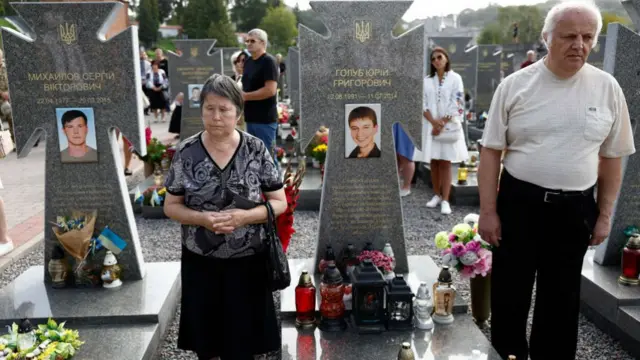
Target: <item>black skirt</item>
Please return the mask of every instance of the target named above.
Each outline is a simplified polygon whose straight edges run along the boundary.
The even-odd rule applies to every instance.
[[[210,359],[218,356],[223,360],[252,360],[254,355],[275,351],[281,349],[281,338],[276,317],[272,293],[266,285],[265,270],[266,253],[235,259],[219,259],[201,256],[190,251],[183,246],[181,263],[182,297],[178,345],[180,349],[194,351],[200,359]]]
[[[181,126],[182,110],[182,106],[180,106],[176,105],[176,106],[172,113],[168,131],[169,133],[178,134],[180,133]]]

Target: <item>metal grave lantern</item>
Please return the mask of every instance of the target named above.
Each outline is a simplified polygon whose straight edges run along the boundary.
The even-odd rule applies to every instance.
[[[351,274],[352,290],[352,312],[353,322],[360,333],[378,333],[385,330],[385,321],[386,319],[384,306],[385,288],[386,282],[382,274],[369,258],[359,264]]]
[[[395,278],[388,282],[385,288],[386,296],[387,329],[392,330],[413,330],[413,308],[412,306],[414,295],[409,286],[406,282],[402,274],[396,274]]]

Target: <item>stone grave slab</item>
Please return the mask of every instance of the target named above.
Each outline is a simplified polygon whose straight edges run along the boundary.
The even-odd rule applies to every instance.
[[[25,35],[3,27],[3,44],[13,111],[18,157],[26,157],[43,131],[46,135],[45,218],[45,264],[49,261],[53,246],[58,242],[50,224],[58,216],[71,215],[72,211],[97,211],[96,229],[102,229],[107,225],[127,243],[127,247],[117,257],[123,269],[123,281],[140,280],[144,275],[144,264],[131,204],[128,197],[122,162],[115,132],[118,128],[142,155],[146,154],[142,102],[140,97],[137,28],[132,27],[105,41],[104,36],[109,26],[109,19],[121,7],[115,2],[100,3],[14,3],[14,7],[29,28]],[[68,139],[61,127],[65,116],[76,117],[67,126],[83,126],[78,134]],[[69,153],[69,144],[80,141],[88,146],[82,150],[83,155]],[[41,269],[46,281],[50,280],[49,273]],[[83,131],[86,138],[79,138]]]
[[[330,32],[327,38],[302,25],[299,33],[301,108],[300,140],[304,149],[320,126],[325,125],[330,131],[321,204],[316,261],[322,256],[326,245],[331,244],[338,253],[349,241],[360,251],[368,241],[377,249],[382,249],[385,243],[391,243],[397,262],[396,272],[408,272],[401,205],[398,182],[387,179],[397,179],[396,160],[392,131],[392,124],[399,121],[415,144],[420,147],[421,121],[424,50],[424,31],[418,27],[396,38],[392,36],[392,29],[413,2],[405,0],[386,1],[311,1],[310,5],[323,20]],[[372,136],[379,151],[371,151],[372,157],[348,158],[352,152],[358,154],[354,139],[370,147]],[[361,138],[356,137],[362,127],[367,127]],[[355,125],[349,122],[349,116],[354,116]],[[373,116],[376,120],[375,127],[371,125]]]
[[[640,36],[621,24],[610,24],[608,30],[604,64],[604,70],[613,75],[621,86],[627,102],[634,134],[634,138],[636,149],[640,149],[640,137],[636,132],[638,122],[640,118],[640,62]],[[640,155],[637,153],[623,159],[623,177],[620,194],[614,206],[612,229],[608,238],[596,250],[595,260],[598,264],[605,265],[619,264],[621,260],[621,252],[627,240],[623,232],[624,228],[630,225],[640,226],[638,219],[639,214],[637,205],[640,200],[640,183],[637,176],[640,171]],[[640,8],[640,2],[635,2],[636,9]],[[632,2],[623,2],[624,5]]]
[[[606,44],[607,36],[605,35],[600,35],[598,38],[598,42],[596,46],[592,49],[587,60],[588,63],[602,70],[604,69],[604,64]]]
[[[299,51],[297,47],[290,47],[288,52],[287,75],[288,86],[290,97],[290,102],[292,107],[294,111],[294,116],[299,116],[300,112],[300,62]]]
[[[242,49],[238,47],[223,47],[219,48],[222,52],[222,73],[228,76],[232,76],[235,74],[233,65],[231,62],[231,56],[236,52]]]
[[[515,60],[512,53],[507,53],[503,51],[502,51],[500,55],[501,61],[501,66],[502,76],[505,78],[514,72],[516,67],[515,62]]]
[[[420,255],[418,256],[408,256],[408,262],[410,271],[402,274],[415,295],[421,282],[425,282],[430,285],[436,282],[440,269],[430,256],[426,255]],[[295,319],[296,308],[295,305],[295,285],[303,270],[307,270],[311,274],[314,266],[314,259],[289,259],[289,263],[293,284],[281,292],[281,318]],[[456,314],[466,314],[468,309],[467,302],[463,300],[461,296],[457,294],[455,299],[453,312]],[[312,280],[314,285],[319,290],[316,292],[317,298],[317,309],[321,301],[319,287],[321,280],[321,274],[316,271]],[[429,285],[429,290],[433,300],[432,288]]]
[[[622,250],[627,240],[622,230],[630,225],[638,225],[638,210],[637,206],[640,196],[637,174],[640,168],[640,157],[636,154],[622,159],[622,185],[614,207],[612,226],[609,238],[593,250],[589,250],[585,257],[582,270],[581,309],[582,313],[599,327],[618,340],[626,350],[636,357],[640,356],[640,288],[621,285],[616,281],[621,273],[620,265]],[[637,60],[640,56],[640,36],[621,24],[616,23],[608,25],[606,47],[604,51],[604,70],[613,75],[621,86],[629,109],[636,148],[640,148],[640,141],[636,133],[638,119],[640,118],[640,65]],[[622,1],[637,29],[640,24],[638,13],[640,6],[640,0]]]
[[[184,102],[182,108],[182,116],[180,134],[180,140],[185,139],[203,130],[199,99],[200,90],[207,79],[215,73],[223,73],[223,51],[219,49],[214,49],[216,39],[199,39],[197,40],[173,40],[177,50],[181,50],[181,55],[169,52],[169,63],[171,78],[170,84],[172,96],[176,96],[180,92],[184,92]]]
[[[416,330],[412,332],[390,331],[374,335],[361,335],[353,330],[352,324],[348,321],[349,328],[345,331],[333,333],[323,332],[316,328],[312,331],[298,330],[293,321],[283,321],[282,326],[283,360],[310,360],[331,359],[335,360],[370,359],[396,359],[402,343],[409,342],[415,355],[415,360],[449,360],[476,359],[473,354],[475,350],[479,352],[477,359],[488,360],[502,360],[485,336],[474,323],[470,315],[457,315],[452,325],[435,325],[434,329],[430,331]],[[363,354],[358,356],[353,354]]]
[[[27,317],[34,323],[45,323],[49,317],[67,322],[67,327],[77,329],[85,343],[73,359],[88,360],[102,359],[107,354],[110,359],[147,360],[152,359],[167,327],[174,317],[181,286],[179,262],[172,263],[147,263],[148,273],[143,280],[138,281],[124,282],[120,289],[53,289],[42,281],[43,266],[31,267],[12,282],[0,290],[0,326],[4,327]]]
[[[500,45],[479,45],[477,84],[477,94],[475,107],[478,114],[489,110],[493,94],[500,81],[501,61]]]

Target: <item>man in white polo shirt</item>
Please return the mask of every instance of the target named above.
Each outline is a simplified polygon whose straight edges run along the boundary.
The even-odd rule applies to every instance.
[[[585,2],[563,2],[551,9],[545,20],[542,35],[549,51],[545,58],[509,76],[498,87],[493,98],[482,140],[479,180],[481,208],[479,232],[483,239],[495,245],[492,275],[492,318],[491,322],[492,344],[504,359],[513,354],[518,359],[546,360],[551,359],[575,359],[582,261],[588,245],[599,245],[609,234],[613,206],[621,184],[621,158],[635,152],[628,109],[621,87],[612,76],[586,63],[590,51],[596,44],[602,25],[600,13],[596,6]],[[526,330],[534,281],[536,281],[536,297],[531,336],[527,343]],[[501,156],[503,149],[505,153],[498,191]],[[597,182],[597,201],[593,192]]]

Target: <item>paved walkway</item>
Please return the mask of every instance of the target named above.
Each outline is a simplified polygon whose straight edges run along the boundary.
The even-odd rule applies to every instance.
[[[40,145],[32,149],[30,153],[26,158],[18,159],[15,152],[11,153],[5,158],[0,160],[0,178],[5,188],[0,191],[0,195],[4,201],[10,236],[14,242],[17,249],[5,256],[0,258],[0,271],[14,260],[19,258],[33,246],[43,239],[44,219],[44,202],[45,144],[42,140]],[[151,120],[152,136],[163,141],[173,136],[167,132],[169,117],[165,123],[154,123],[151,117],[147,117],[147,121]],[[143,163],[134,156],[130,167],[133,172],[143,169]]]

